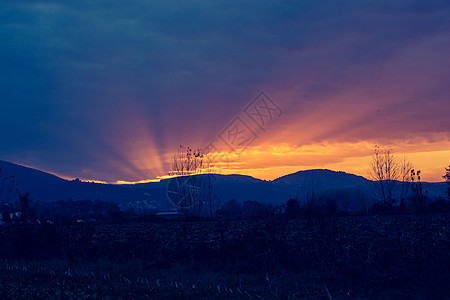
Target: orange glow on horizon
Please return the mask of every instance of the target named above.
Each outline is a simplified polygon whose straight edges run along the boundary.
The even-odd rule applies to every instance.
[[[155,179],[148,179],[137,181],[124,181],[120,180],[115,182],[114,184],[121,185],[129,185],[145,183],[156,182],[160,182],[161,180],[173,178],[178,176],[165,175],[163,176],[157,176],[157,178]]]
[[[396,155],[406,155],[417,169],[421,169],[424,181],[441,182],[445,167],[450,164],[450,137],[445,133],[433,133],[403,134],[404,139],[395,139],[394,130],[382,132],[384,137],[376,138],[381,135],[363,123],[349,123],[348,113],[349,106],[339,106],[330,99],[326,101],[327,105],[316,107],[311,103],[308,112],[300,117],[289,113],[289,105],[298,105],[293,95],[286,95],[293,103],[286,103],[284,121],[272,124],[267,132],[258,132],[258,139],[239,155],[227,151],[228,147],[220,145],[220,152],[210,153],[206,157],[216,163],[213,173],[226,174],[242,174],[265,180],[270,180],[302,170],[315,169],[327,169],[346,172],[366,177],[374,145],[391,146]],[[127,122],[117,122],[117,136],[124,138],[107,140],[115,155],[111,162],[117,171],[117,176],[112,176],[111,182],[115,184],[130,184],[154,182],[173,177],[168,175],[173,155],[179,144],[186,140],[193,142],[190,146],[194,149],[207,145],[211,141],[217,142],[218,137],[207,133],[210,128],[198,127],[187,136],[182,134],[182,130],[161,124],[155,127],[139,107],[129,106],[124,113],[124,118]],[[355,106],[351,109],[358,111],[359,119],[369,118],[378,106],[367,108]],[[350,95],[343,95],[354,99],[366,90]],[[366,136],[375,136],[364,140],[349,137]],[[390,103],[386,97],[383,106]],[[211,125],[215,121],[210,113]],[[317,119],[321,122],[321,126],[317,126]],[[324,115],[334,116],[329,118],[323,118]],[[283,97],[278,94],[277,99]],[[171,148],[173,152],[166,151]]]
[[[309,145],[298,147],[293,145],[283,144],[276,146],[256,146],[248,149],[240,155],[221,152],[220,156],[227,155],[227,161],[222,161],[217,164],[221,167],[215,169],[217,174],[237,174],[246,175],[265,180],[270,180],[302,170],[315,169],[328,169],[336,171],[342,171],[365,177],[367,178],[368,169],[373,149],[373,143],[365,142],[357,143],[344,143]],[[450,142],[446,141],[432,143],[426,143],[419,145],[400,143],[392,147],[398,156],[406,155],[409,160],[413,163],[416,169],[422,169],[423,181],[434,182],[442,182],[442,176],[444,172],[444,167],[449,164],[450,152]],[[134,182],[130,181],[117,181],[116,184],[131,184],[158,181],[176,176],[162,175],[152,179],[147,179]]]
[[[373,144],[365,142],[350,144],[351,143],[338,144],[309,145],[302,147],[291,147],[284,145],[277,147],[272,146],[266,147],[257,147],[257,149],[250,149],[241,156],[232,160],[235,163],[225,170],[223,174],[238,174],[249,175],[261,179],[270,180],[302,170],[315,169],[328,169],[336,171],[342,171],[365,177],[367,178],[369,165],[372,156]],[[395,153],[399,156],[406,155],[409,160],[413,163],[416,169],[422,169],[423,180],[429,182],[442,182],[442,176],[445,172],[444,168],[450,164],[450,142],[444,141],[438,143],[418,145],[407,145],[399,144],[393,148]],[[266,148],[265,152],[262,148]]]

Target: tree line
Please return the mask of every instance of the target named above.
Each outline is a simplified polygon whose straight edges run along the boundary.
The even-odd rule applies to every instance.
[[[189,219],[196,218],[240,218],[249,219],[283,215],[289,218],[345,215],[351,212],[340,209],[335,199],[319,197],[314,187],[314,182],[310,183],[310,190],[305,191],[305,197],[300,201],[298,196],[292,197],[283,205],[276,207],[253,201],[247,201],[241,204],[234,200],[229,201],[221,205],[214,186],[214,163],[209,156],[205,154],[199,149],[195,151],[188,147],[180,146],[177,154],[173,156],[172,166],[173,170],[170,174],[175,176],[169,183],[168,194],[170,199],[177,209],[181,217]],[[351,214],[400,214],[434,212],[447,212],[449,207],[450,193],[450,166],[445,169],[446,173],[443,177],[449,185],[447,192],[447,199],[441,197],[431,203],[427,190],[423,188],[421,177],[422,171],[414,168],[414,164],[405,156],[395,155],[391,148],[382,148],[375,146],[369,169],[369,179],[373,181],[375,195],[367,195],[360,191],[354,196],[359,199],[362,209]],[[374,199],[373,203],[369,203],[369,199]],[[401,195],[396,200],[395,195]],[[400,193],[396,192],[399,187]]]
[[[421,177],[422,175],[422,170],[415,169],[414,164],[404,154],[403,156],[395,155],[391,147],[383,148],[375,146],[369,168],[369,178],[374,182],[376,194],[376,200],[373,209],[381,213],[422,213],[426,212],[427,208],[432,210],[438,205],[435,203],[429,203],[429,191],[423,188]],[[445,169],[445,174],[443,177],[449,185],[447,189],[447,200],[450,200],[450,166]],[[394,192],[400,185],[400,199],[395,199]],[[444,195],[437,200],[442,206],[445,201]]]
[[[448,212],[450,196],[450,165],[446,167],[443,178],[448,184],[446,199],[443,197],[434,202],[429,201],[428,191],[423,188],[421,179],[422,171],[414,168],[413,163],[405,156],[396,156],[390,148],[375,147],[370,165],[369,176],[375,186],[375,201],[370,205],[366,194],[361,192],[356,195],[362,207],[360,211],[350,212],[339,207],[337,200],[345,200],[319,197],[312,182],[310,190],[306,191],[304,199],[299,199],[298,195],[289,199],[282,205],[276,206],[255,201],[247,201],[240,203],[233,199],[222,205],[215,189],[215,177],[216,166],[209,156],[200,150],[194,150],[189,147],[180,146],[177,154],[173,157],[171,173],[174,177],[169,181],[167,195],[178,211],[178,218],[189,219],[256,219],[276,217],[284,217],[290,219],[315,217],[338,216],[353,214],[391,214]],[[49,220],[53,222],[71,222],[80,220],[121,221],[141,218],[131,209],[122,212],[117,204],[98,200],[72,200],[34,203],[29,192],[20,192],[12,176],[3,176],[0,168],[0,220],[4,223],[45,222]],[[399,199],[394,198],[396,188],[400,188]],[[150,210],[146,215],[155,215]]]
[[[0,170],[0,222],[5,224],[32,223],[62,223],[82,221],[112,221],[124,219],[135,213],[128,211],[121,211],[117,203],[103,201],[97,200],[93,201],[88,199],[82,200],[75,200],[70,199],[62,201],[50,202],[37,202],[33,200],[32,195],[28,192],[21,192],[16,184],[13,176],[4,176]]]

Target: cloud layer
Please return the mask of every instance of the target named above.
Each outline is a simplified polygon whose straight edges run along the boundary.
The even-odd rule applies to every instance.
[[[318,2],[248,1],[136,1],[132,4],[119,1],[0,1],[0,104],[0,158],[37,167],[67,176],[108,181],[154,178],[167,172],[167,159],[180,143],[201,148],[215,138],[264,89],[283,110],[284,114],[263,132],[257,131],[258,138],[241,158],[241,163],[262,177],[270,177],[262,170],[273,167],[329,166],[357,156],[351,151],[335,150],[333,158],[298,157],[291,152],[308,146],[331,145],[391,144],[402,152],[407,144],[409,154],[437,150],[450,145],[449,117],[450,73],[450,4],[445,1],[366,1],[329,1]],[[272,154],[270,147],[291,147],[278,164],[261,159]],[[266,149],[263,156],[254,155],[258,149]],[[362,155],[370,155],[370,146]]]

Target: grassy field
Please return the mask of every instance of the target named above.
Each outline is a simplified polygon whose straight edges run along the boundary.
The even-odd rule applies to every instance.
[[[81,298],[164,299],[168,298],[267,299],[283,298],[288,299],[446,299],[450,297],[449,255],[450,251],[448,214],[422,216],[378,216],[296,220],[226,221],[139,223],[112,224],[32,225],[0,227],[0,299],[29,298],[62,299]]]

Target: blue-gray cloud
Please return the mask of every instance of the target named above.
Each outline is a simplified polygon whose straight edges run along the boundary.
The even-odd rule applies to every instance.
[[[119,173],[110,162],[127,160],[116,148],[138,141],[143,128],[151,135],[158,153],[162,155],[180,143],[207,143],[263,88],[272,94],[287,112],[282,122],[294,131],[304,125],[300,120],[311,113],[335,106],[344,110],[355,107],[358,115],[348,115],[349,121],[327,115],[330,128],[308,138],[311,143],[329,139],[376,139],[387,123],[395,121],[398,131],[383,133],[385,137],[399,138],[413,126],[416,133],[448,132],[448,106],[450,63],[447,55],[450,51],[450,4],[445,1],[317,1],[157,1],[0,1],[0,127],[0,158],[26,163],[73,176],[84,170],[93,170],[84,177],[108,180],[122,179],[135,180],[141,178]],[[367,100],[360,98],[369,93]],[[144,123],[136,122],[143,117]]]

